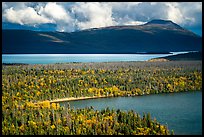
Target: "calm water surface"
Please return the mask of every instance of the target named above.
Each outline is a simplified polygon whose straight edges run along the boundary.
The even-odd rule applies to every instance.
[[[167,125],[170,130],[172,130],[173,128],[175,134],[180,135],[188,134],[195,135],[202,135],[202,93],[201,91],[198,91],[194,92],[172,93],[166,94],[162,94],[142,96],[130,97],[120,97],[104,98],[85,100],[73,101],[69,102],[71,107],[74,108],[82,108],[90,106],[94,106],[94,109],[99,110],[103,109],[107,107],[115,109],[119,109],[127,111],[129,110],[133,110],[137,112],[142,116],[144,111],[145,113],[150,112],[152,118],[156,118],[160,123]],[[61,105],[64,105],[68,103],[66,103],[61,103]]]
[[[127,61],[145,61],[154,58],[159,57],[163,57],[171,55],[183,53],[188,53],[186,52],[172,52],[172,54],[3,54],[2,57],[2,63],[16,63],[35,64],[52,64],[57,63],[76,62],[108,62]]]

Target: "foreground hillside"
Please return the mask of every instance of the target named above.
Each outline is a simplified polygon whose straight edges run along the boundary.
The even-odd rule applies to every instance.
[[[127,54],[129,53],[148,52],[157,53],[179,51],[202,51],[202,38],[194,33],[189,31],[170,21],[160,20],[154,20],[143,25],[121,26],[115,26],[100,28],[91,29],[75,32],[70,33],[50,32],[46,32],[23,30],[2,30],[2,54],[17,53],[36,53],[41,54],[50,53],[54,54],[85,53],[92,53],[101,54],[108,53],[112,54],[117,53],[123,53]]]

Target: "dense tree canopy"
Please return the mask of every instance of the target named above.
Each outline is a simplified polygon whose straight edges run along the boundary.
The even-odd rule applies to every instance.
[[[58,104],[48,102],[54,99],[69,97],[73,97],[110,96],[132,96],[153,94],[175,92],[191,91],[202,90],[202,66],[201,62],[169,62],[143,62],[109,63],[78,63],[47,65],[31,65],[9,66],[2,65],[2,133],[5,134],[85,134],[170,134],[166,127],[151,119],[150,114],[144,114],[144,116],[140,118],[138,114],[132,111],[128,112],[124,112],[120,110],[114,110],[106,109],[99,111],[89,108],[80,109],[76,110],[63,108]]]

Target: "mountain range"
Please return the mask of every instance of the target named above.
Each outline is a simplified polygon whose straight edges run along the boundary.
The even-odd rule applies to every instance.
[[[164,53],[169,52],[192,51],[202,51],[202,37],[201,37],[169,20],[154,20],[142,25],[137,25],[115,26],[88,29],[80,31],[72,32],[47,32],[39,31],[6,29],[2,29],[2,54],[19,54],[21,53],[26,54],[119,54],[117,53],[124,54],[147,53]]]

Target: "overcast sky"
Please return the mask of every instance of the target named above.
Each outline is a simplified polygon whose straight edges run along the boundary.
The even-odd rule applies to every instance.
[[[4,23],[8,22],[33,27],[38,27],[43,24],[52,23],[50,24],[55,24],[56,31],[65,32],[72,32],[78,30],[118,25],[137,25],[145,23],[154,19],[159,19],[170,20],[185,28],[190,30],[202,36],[202,2],[120,2],[68,2],[2,2],[2,22]]]

